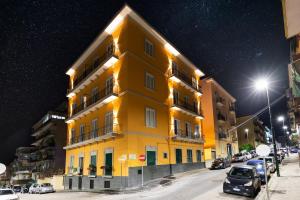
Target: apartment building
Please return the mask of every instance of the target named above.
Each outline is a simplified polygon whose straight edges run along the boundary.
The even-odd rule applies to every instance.
[[[202,129],[201,122],[203,118],[200,107],[200,98],[202,94],[199,84],[199,80],[203,73],[129,7],[125,6],[109,24],[105,29],[69,69],[67,73],[70,77],[70,84],[67,96],[69,100],[69,116],[66,122],[68,126],[66,151],[65,178],[64,182],[66,190],[96,190],[137,186],[146,181],[175,173],[204,167]]]
[[[218,157],[227,157],[231,158],[232,155],[238,152],[238,145],[237,132],[235,128],[236,122],[235,105],[236,99],[229,94],[217,81],[212,78],[208,78],[203,80],[201,85],[203,90],[203,95],[201,99],[203,112],[205,118],[203,121],[203,131],[205,138],[205,142],[204,146],[205,152],[205,159],[208,166],[211,161]]]
[[[238,135],[238,141],[239,147],[246,144],[251,144],[255,149],[258,145],[262,144],[266,144],[267,140],[266,142],[265,126],[264,126],[262,121],[260,121],[258,117],[254,117],[251,115],[247,116],[245,116],[237,118],[237,124],[243,124],[237,128]]]
[[[22,184],[30,182],[39,181],[48,177],[52,177],[55,175],[60,175],[61,183],[53,183],[54,186],[59,185],[56,189],[61,189],[62,185],[62,175],[64,174],[65,164],[65,151],[63,148],[66,144],[66,134],[67,127],[65,123],[66,109],[66,102],[57,108],[53,111],[50,111],[45,115],[36,123],[32,126],[32,134],[30,134],[34,137],[34,141],[31,146],[25,147],[20,147],[16,149],[16,158],[12,165],[13,172],[12,181],[15,184]]]

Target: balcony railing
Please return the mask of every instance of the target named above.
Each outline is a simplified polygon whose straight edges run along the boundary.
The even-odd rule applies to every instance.
[[[200,85],[195,82],[193,82],[192,76],[190,76],[174,67],[172,67],[172,70],[170,74],[170,77],[174,76],[176,77],[192,88],[197,91],[201,93],[202,93],[202,91]]]
[[[96,129],[86,133],[83,133],[78,136],[74,137],[70,139],[69,145],[75,144],[89,140],[98,138],[99,137],[107,135],[110,135],[114,133],[118,133],[118,124],[110,124],[112,125],[108,125],[101,128]]]
[[[228,135],[227,134],[223,132],[219,132],[218,136],[219,134],[219,139],[227,139]]]
[[[189,104],[189,103],[185,101],[180,99],[174,98],[173,102],[173,106],[175,106],[181,108],[182,108],[199,116],[203,116],[202,113],[201,109],[200,111],[199,111],[197,106],[193,104]]]
[[[225,105],[225,99],[221,97],[216,97],[216,102],[217,104],[222,106]]]
[[[111,95],[117,95],[118,92],[117,89],[114,84],[112,84],[105,87],[105,88],[97,92],[89,97],[87,97],[86,101],[79,105],[74,108],[73,107],[72,116],[76,114],[90,106],[94,104],[102,99],[106,99],[105,98],[110,96]]]
[[[97,59],[89,66],[84,69],[84,71],[79,74],[76,78],[73,83],[73,88],[74,88],[82,82],[86,77],[92,73],[102,64],[106,61],[112,56],[115,54],[115,48],[113,47],[114,48],[110,51],[105,52],[102,56]]]
[[[201,142],[205,141],[204,140],[202,135],[199,134],[201,133],[195,133],[197,134],[190,132],[190,133],[186,130],[178,129],[174,129],[174,137],[173,137],[174,139],[185,140],[197,140]]]
[[[226,118],[223,114],[219,113],[218,113],[217,117],[218,121],[223,122],[227,121],[226,120]]]

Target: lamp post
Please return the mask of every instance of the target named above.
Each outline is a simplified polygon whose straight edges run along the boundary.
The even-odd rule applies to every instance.
[[[266,79],[260,79],[255,82],[255,86],[257,90],[265,90],[266,92],[267,97],[267,101],[269,113],[270,123],[272,136],[274,151],[274,158],[276,162],[276,168],[277,176],[280,177],[279,163],[277,157],[277,149],[275,137],[275,134],[272,123],[272,119],[270,103],[269,95],[268,82]]]

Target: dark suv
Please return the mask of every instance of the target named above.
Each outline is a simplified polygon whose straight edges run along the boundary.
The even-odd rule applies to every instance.
[[[224,169],[231,166],[231,163],[229,159],[225,158],[218,158],[213,161],[210,169]]]
[[[232,167],[224,181],[223,186],[223,192],[226,193],[231,193],[238,194],[251,197],[254,198],[261,188],[261,181],[259,175],[258,175],[255,167],[253,166],[241,165],[243,166],[236,166]]]

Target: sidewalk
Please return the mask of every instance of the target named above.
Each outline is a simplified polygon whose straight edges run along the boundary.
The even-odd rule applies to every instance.
[[[290,154],[290,156],[285,158],[281,166],[280,167],[281,172],[280,170],[281,177],[277,177],[275,173],[272,177],[269,183],[270,199],[273,200],[280,200],[284,199],[289,200],[295,200],[300,198],[300,193],[299,189],[300,183],[300,172],[298,154]],[[262,189],[261,193],[257,196],[256,200],[266,200],[267,198],[266,191]]]

